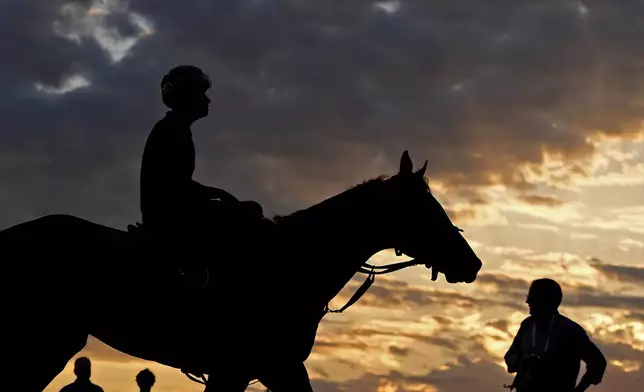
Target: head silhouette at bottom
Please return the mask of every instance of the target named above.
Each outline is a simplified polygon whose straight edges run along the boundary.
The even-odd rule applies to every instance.
[[[74,369],[74,373],[79,380],[89,380],[91,377],[91,361],[86,357],[79,357],[75,362]]]
[[[137,374],[136,379],[137,384],[141,392],[149,392],[155,383],[155,376],[149,369],[145,369]]]
[[[62,388],[59,392],[103,392],[103,389],[99,386],[91,382],[90,379],[92,374],[91,367],[91,362],[89,358],[85,357],[78,357],[74,363],[74,373],[76,376],[76,381]]]
[[[562,289],[556,281],[546,278],[538,279],[533,281],[529,290],[526,302],[530,309],[530,314],[537,319],[542,319],[551,317],[555,313],[556,313],[562,301],[563,297]]]

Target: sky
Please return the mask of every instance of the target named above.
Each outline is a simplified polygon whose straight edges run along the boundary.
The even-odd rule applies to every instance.
[[[407,150],[419,167],[426,158],[431,189],[485,264],[478,279],[471,285],[430,282],[428,271],[419,267],[380,277],[360,302],[341,315],[328,315],[321,324],[313,352],[306,363],[316,392],[435,392],[496,391],[512,380],[501,360],[527,311],[525,299],[530,280],[549,276],[561,283],[565,296],[560,312],[581,324],[610,361],[603,383],[592,391],[639,391],[644,380],[644,26],[641,22],[644,6],[641,0],[586,1],[544,0],[431,1],[195,0],[188,3],[166,0],[1,0],[0,5],[0,119],[0,228],[52,213],[67,213],[120,229],[140,219],[138,185],[141,154],[148,132],[167,110],[160,101],[160,79],[170,68],[182,64],[198,65],[212,77],[210,116],[192,126],[197,152],[196,180],[261,203],[267,215],[289,213],[319,202],[369,178],[395,173],[402,151]],[[93,361],[93,380],[107,391],[136,391],[134,376],[148,367],[157,375],[156,391],[198,391],[202,388],[174,369],[124,355],[90,337],[82,353]],[[73,360],[46,390],[54,392],[73,379]],[[331,304],[340,307],[365,277],[357,276]],[[399,260],[391,251],[374,254],[373,264]]]

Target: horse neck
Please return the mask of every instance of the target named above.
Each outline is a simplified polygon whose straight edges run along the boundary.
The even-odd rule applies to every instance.
[[[282,228],[286,230],[287,240],[290,248],[288,252],[298,259],[301,273],[307,274],[306,280],[308,285],[316,286],[316,299],[325,304],[333,298],[349,281],[363,263],[376,253],[389,247],[383,236],[383,228],[388,225],[381,220],[385,205],[385,200],[379,189],[383,184],[378,179],[373,182],[360,185],[308,209],[300,211],[283,219]]]

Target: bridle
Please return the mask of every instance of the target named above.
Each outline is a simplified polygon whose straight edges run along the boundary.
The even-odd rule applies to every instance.
[[[385,274],[397,271],[408,267],[413,266],[424,264],[427,269],[435,267],[435,265],[429,262],[417,261],[417,259],[413,259],[408,261],[404,262],[393,263],[381,266],[377,266],[364,262],[358,271],[362,273],[372,275],[370,274],[376,275]],[[396,256],[399,257],[405,253],[397,246],[394,250]],[[463,232],[464,230],[454,224],[454,228],[459,232]],[[437,279],[433,278],[431,279],[434,281]]]
[[[362,297],[375,281],[375,276],[391,273],[412,266],[423,265],[428,269],[432,269],[432,275],[431,280],[436,281],[438,276],[439,270],[436,265],[425,261],[419,261],[416,259],[412,259],[407,261],[388,264],[381,266],[376,266],[365,262],[359,267],[358,272],[368,275],[367,278],[344,306],[339,309],[330,309],[327,303],[324,308],[324,313],[341,313],[354,304]],[[395,255],[399,257],[405,253],[398,247],[394,248]],[[462,232],[464,230],[454,225],[454,227],[458,232]]]

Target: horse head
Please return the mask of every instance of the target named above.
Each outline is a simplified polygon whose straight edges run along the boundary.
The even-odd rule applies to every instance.
[[[391,229],[389,240],[398,255],[404,254],[432,268],[432,280],[436,280],[438,273],[443,273],[450,284],[459,282],[472,283],[482,266],[482,262],[462,235],[460,229],[454,225],[444,209],[431,192],[425,176],[427,162],[419,169],[414,171],[413,163],[406,150],[401,156],[399,172],[387,180],[388,185],[386,193],[387,206],[384,216],[386,223]]]

